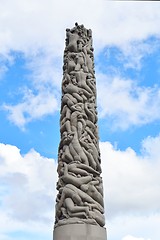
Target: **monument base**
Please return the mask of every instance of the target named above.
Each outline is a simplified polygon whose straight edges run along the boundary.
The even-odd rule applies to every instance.
[[[54,230],[53,236],[53,240],[107,240],[107,236],[106,229],[102,227],[96,225],[86,224],[69,224],[65,225],[57,226]]]

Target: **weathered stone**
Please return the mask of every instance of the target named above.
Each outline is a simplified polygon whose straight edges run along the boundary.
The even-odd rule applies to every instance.
[[[92,39],[92,31],[86,29],[83,25],[79,25],[76,23],[74,28],[70,29],[66,29],[66,45],[64,53],[63,79],[62,82],[62,95],[61,112],[60,125],[61,141],[59,146],[58,161],[58,166],[57,170],[59,177],[57,185],[58,194],[56,200],[56,210],[55,221],[54,240],[71,240],[92,239],[106,240],[104,212],[103,193],[103,187],[101,175],[99,142],[97,126],[96,85],[94,70]]]
[[[80,224],[82,223],[76,224],[72,223],[67,225],[62,225],[58,227],[55,228],[54,235],[54,240],[107,240],[106,231],[106,229],[98,226],[97,225],[87,224]]]

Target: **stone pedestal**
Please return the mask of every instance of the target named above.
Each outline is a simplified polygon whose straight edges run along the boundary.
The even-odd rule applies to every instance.
[[[84,224],[67,224],[69,225],[65,225],[59,226],[54,229],[53,240],[107,240],[107,235],[106,230],[104,227],[96,226],[98,225]]]

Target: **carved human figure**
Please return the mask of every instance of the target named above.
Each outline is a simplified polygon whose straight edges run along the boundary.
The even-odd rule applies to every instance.
[[[91,197],[87,194],[81,190],[77,188],[77,187],[71,184],[66,184],[64,187],[59,190],[60,194],[61,194],[61,198],[60,199],[57,203],[56,207],[56,211],[61,212],[61,210],[60,210],[63,204],[65,199],[67,198],[71,198],[75,205],[76,204],[78,206],[89,206],[91,204],[95,204],[91,206],[93,207],[92,208],[99,210],[103,215],[104,211],[104,210],[102,206],[98,203]]]
[[[105,218],[103,214],[98,210],[97,209],[93,209],[93,211],[89,211],[89,217],[95,219],[98,224],[102,227],[105,225]]]
[[[92,95],[92,91],[90,87],[87,85],[86,80],[88,74],[82,71],[84,70],[80,69],[77,73],[76,71],[75,74],[78,86],[85,89],[89,94],[88,96],[91,96]]]
[[[102,184],[100,158],[98,131],[97,125],[96,86],[94,71],[92,39],[92,31],[87,29],[82,25],[75,23],[75,26],[71,29],[66,29],[66,47],[64,53],[64,58],[62,88],[60,127],[61,140],[59,145],[58,154],[58,165],[57,170],[59,177],[57,184],[57,188],[58,192],[56,200],[56,226],[64,224],[79,223],[96,224],[102,227],[105,225],[104,218],[103,188]]]
[[[83,134],[80,139],[80,142],[83,147],[88,151],[90,150],[92,152],[92,156],[93,156],[91,163],[90,161],[91,166],[100,172],[101,172],[100,162],[99,159],[100,157],[98,149],[96,147],[89,136],[90,135],[84,134]]]
[[[71,128],[73,132],[77,132],[78,138],[79,139],[82,134],[82,130],[83,130],[86,124],[85,119],[86,121],[86,116],[82,109],[78,110],[80,111],[76,111],[72,112],[71,116],[70,120],[71,118]]]
[[[66,163],[64,161],[64,173],[62,177],[61,177],[64,182],[67,183],[72,184],[77,187],[80,188],[81,185],[87,184],[92,181],[92,176],[90,175],[85,176],[81,176],[77,175],[80,177],[72,176],[74,175],[69,174],[68,169],[68,167]]]
[[[103,207],[104,207],[103,198],[103,196],[102,196],[94,185],[94,181],[91,181],[85,184],[82,184],[80,188],[82,190],[85,192],[97,202]]]
[[[78,162],[70,162],[72,163],[68,164],[68,171],[70,171],[72,173],[77,174],[75,175],[80,174],[82,176],[88,176],[89,173],[93,174],[93,176],[99,176],[100,174],[99,172],[95,170],[91,167],[85,164]]]
[[[78,217],[87,218],[89,215],[89,207],[87,206],[76,206],[73,201],[72,198],[66,198],[64,201],[64,206],[66,207],[68,215],[71,217]],[[93,217],[92,213],[90,213],[90,217],[92,215]]]
[[[68,54],[65,61],[66,63],[67,69],[69,74],[71,71],[74,71],[76,66],[76,61],[75,63],[76,58],[76,54],[74,53],[68,53]]]
[[[71,52],[77,52],[77,42],[79,38],[79,37],[78,33],[74,30],[73,29],[72,33],[70,29],[66,29],[67,41],[68,39],[67,44],[68,42],[67,46],[67,50]]]
[[[69,132],[69,133],[66,131],[65,130],[62,134],[62,138],[60,144],[60,149],[62,149],[61,161],[69,163],[73,161],[75,160],[73,159],[79,160],[79,156],[75,150],[74,149],[71,143],[73,139],[73,133]]]
[[[95,124],[97,121],[97,117],[94,106],[92,103],[87,102],[84,104],[84,108],[89,120],[91,121],[91,124]]]
[[[89,45],[85,45],[83,48],[83,52],[84,52],[86,58],[86,62],[88,69],[88,70],[92,75],[94,77],[93,60],[93,53],[90,49],[90,47],[88,48]]]
[[[79,161],[87,165],[89,165],[87,156],[85,154],[80,144],[78,139],[78,135],[77,132],[70,132],[64,131],[62,135],[62,139],[60,145],[63,151],[62,157],[61,157],[64,162],[70,162],[74,160],[75,161]]]
[[[76,79],[74,76],[69,83],[62,86],[62,88],[63,92],[67,94],[68,93],[70,94],[80,102],[83,102],[83,98],[84,99],[82,95],[82,94],[87,97],[91,96],[90,95],[86,90],[78,87],[77,84]]]
[[[77,98],[72,95],[68,93],[67,93],[63,95],[62,100],[62,109],[61,113],[62,115],[60,116],[65,117],[64,113],[65,114],[63,111],[63,108],[66,104],[68,108],[70,108],[75,104],[78,102]],[[83,101],[83,98],[80,98],[81,101]]]
[[[83,47],[82,50],[84,52],[85,56],[89,56],[88,55],[93,57],[93,49],[92,44],[92,40],[89,36],[88,41]]]
[[[96,97],[96,91],[95,80],[91,74],[88,74],[86,80],[87,85],[89,86],[92,91],[92,92]]]
[[[84,72],[88,72],[88,69],[86,63],[86,57],[84,53],[80,51],[79,52],[75,54],[75,63],[76,61],[75,71],[80,71],[78,70],[83,69]]]

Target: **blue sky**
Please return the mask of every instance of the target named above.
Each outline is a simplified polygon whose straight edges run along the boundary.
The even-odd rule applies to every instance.
[[[65,40],[65,28],[73,28],[75,21],[93,30],[93,41],[95,56],[95,66],[97,85],[98,120],[103,172],[106,216],[106,226],[109,240],[156,240],[160,238],[159,228],[160,222],[160,178],[159,174],[160,164],[159,148],[160,144],[160,27],[160,2],[103,1],[103,0],[75,1],[33,0],[0,0],[0,107],[0,240],[52,239],[52,233],[54,218],[54,208],[56,192],[55,186],[57,177],[56,170],[56,164],[59,140],[60,140],[59,127],[63,55]]]

